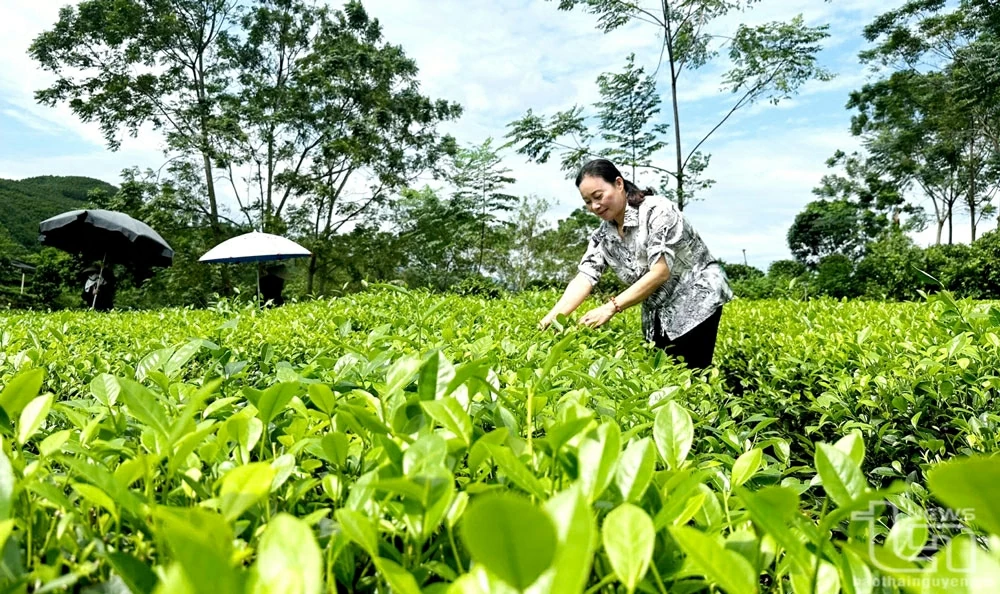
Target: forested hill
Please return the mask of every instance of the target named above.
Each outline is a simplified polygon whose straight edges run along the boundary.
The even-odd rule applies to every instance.
[[[96,188],[112,194],[118,191],[115,187],[103,181],[86,177],[41,176],[19,180],[0,179],[0,249],[7,251],[19,251],[20,247],[29,252],[36,252],[40,247],[38,240],[38,228],[40,221],[65,211],[80,208],[86,203],[89,192]]]

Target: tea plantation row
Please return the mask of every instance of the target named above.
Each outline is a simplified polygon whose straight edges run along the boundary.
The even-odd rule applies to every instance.
[[[563,320],[545,332],[536,323],[558,295],[540,292],[497,301],[383,290],[263,311],[221,303],[214,310],[131,313],[0,313],[0,592],[390,592],[409,593],[550,592],[877,592],[1000,591],[1000,462],[988,455],[997,450],[1000,311],[939,296],[909,304],[814,301],[732,302],[723,317],[714,369],[695,375],[640,342],[636,309],[596,331]]]

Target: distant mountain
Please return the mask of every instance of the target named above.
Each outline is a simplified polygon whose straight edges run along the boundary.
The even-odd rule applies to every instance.
[[[40,222],[50,217],[66,211],[87,207],[88,193],[97,188],[111,194],[117,193],[117,188],[105,182],[92,178],[78,177],[42,176],[18,180],[10,180],[0,179],[0,247],[11,242],[30,252],[38,252],[41,247],[38,240]]]

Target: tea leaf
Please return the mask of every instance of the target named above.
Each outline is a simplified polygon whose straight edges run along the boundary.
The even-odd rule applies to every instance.
[[[742,485],[748,481],[759,469],[762,459],[762,450],[758,448],[754,448],[742,454],[734,463],[732,471],[732,484],[734,488]]]
[[[90,383],[90,390],[97,400],[107,407],[113,406],[117,401],[121,389],[115,377],[111,374],[103,373],[96,376]]]
[[[258,409],[258,416],[265,425],[270,424],[285,408],[295,395],[299,387],[298,383],[286,382],[280,382],[271,386],[261,394],[259,400],[255,405]]]
[[[546,491],[539,479],[506,447],[489,444],[485,444],[493,457],[500,471],[518,486],[540,499],[546,499]]]
[[[118,512],[113,500],[102,490],[92,485],[84,483],[72,483],[73,490],[89,502],[104,509],[117,518]]]
[[[584,439],[580,444],[578,452],[579,470],[579,480],[590,502],[594,501],[604,492],[614,479],[617,462],[620,452],[620,432],[617,424],[613,422],[607,422],[598,429],[596,439],[592,438]]]
[[[815,464],[823,483],[824,489],[838,506],[847,506],[854,500],[862,495],[866,489],[866,483],[860,469],[850,457],[840,450],[828,444],[820,443],[816,445]]]
[[[202,349],[203,345],[202,340],[192,340],[178,348],[163,365],[163,371],[166,376],[171,379],[175,378],[186,364]]]
[[[928,473],[927,482],[932,494],[940,501],[950,507],[952,512],[960,517],[965,517],[987,530],[992,535],[1000,535],[1000,471],[1000,461],[991,456],[979,456],[952,460],[935,465]]]
[[[834,445],[835,447],[848,455],[855,465],[860,468],[863,464],[865,453],[865,447],[863,437],[860,431],[854,430],[837,441]]]
[[[547,514],[524,498],[507,493],[485,495],[473,500],[464,514],[461,526],[462,539],[471,553],[473,560],[484,565],[489,571],[508,584],[522,591],[534,582],[554,561],[557,544],[557,536],[555,526]]]
[[[392,592],[398,592],[401,594],[421,594],[421,591],[413,575],[404,568],[390,559],[382,558],[378,558],[375,563],[380,573],[386,580]]]
[[[70,438],[72,433],[70,430],[63,430],[54,433],[45,438],[38,446],[40,453],[44,456],[48,457],[61,451]]]
[[[447,456],[447,445],[442,437],[436,434],[428,434],[421,437],[404,452],[403,461],[403,471],[405,475],[411,476],[423,469],[431,467],[443,467]]]
[[[302,521],[286,513],[279,513],[272,518],[260,539],[257,552],[257,560],[252,569],[250,581],[250,591],[263,594],[282,592],[301,594],[318,594],[323,591],[323,563],[322,554],[312,530]]]
[[[340,467],[345,467],[349,451],[349,441],[347,435],[338,431],[334,431],[324,436],[320,442],[323,454],[326,456],[328,461]]]
[[[21,412],[26,405],[38,396],[45,376],[44,370],[40,368],[35,368],[14,376],[0,393],[0,406],[6,414],[8,418],[13,419]]]
[[[359,512],[351,509],[342,508],[335,511],[335,516],[342,529],[351,541],[358,545],[372,558],[378,557],[378,534],[376,528],[366,516]]]
[[[51,393],[46,395],[35,398],[25,406],[21,413],[18,428],[18,443],[22,445],[26,443],[31,436],[37,431],[45,420],[51,408],[54,398]]]
[[[808,571],[812,566],[812,557],[799,537],[789,526],[793,517],[798,511],[798,494],[786,487],[767,487],[756,493],[751,493],[742,488],[735,490],[749,511],[754,522],[759,526],[783,548],[791,561],[799,570]]]
[[[135,378],[140,382],[144,381],[149,375],[153,371],[162,367],[172,354],[173,350],[169,348],[153,351],[143,357],[136,369]]]
[[[322,384],[310,384],[308,388],[309,399],[317,406],[317,408],[329,416],[333,414],[336,406],[336,398],[329,386]]]
[[[603,544],[614,572],[630,594],[634,591],[647,572],[651,561],[655,542],[655,530],[651,518],[641,508],[625,502],[610,512],[605,519],[601,531]]]
[[[848,548],[841,551],[840,569],[844,579],[842,580],[844,589],[846,594],[871,594],[873,591],[874,581],[871,569],[858,554]]]
[[[158,582],[158,577],[145,563],[126,553],[112,551],[107,553],[107,558],[114,571],[123,581],[133,594],[153,594]]]
[[[817,571],[816,569],[805,572],[799,569],[795,569],[791,573],[792,588],[795,593],[826,594],[839,594],[841,590],[840,576],[835,566],[825,560],[821,560]]]
[[[648,438],[643,438],[630,444],[619,459],[616,474],[616,483],[625,501],[633,503],[641,498],[652,480],[656,462],[656,455],[652,441]]]
[[[243,590],[241,574],[235,571],[232,563],[233,553],[233,533],[220,515],[207,510],[198,508],[160,508],[154,513],[158,523],[158,531],[168,544],[174,558],[179,564],[195,592],[207,594],[218,594],[222,592],[238,592]]]
[[[598,534],[596,522],[586,499],[579,487],[573,487],[556,495],[545,503],[545,509],[555,524],[559,543],[553,566],[554,571],[551,582],[547,586],[546,591],[555,594],[569,594],[579,592],[585,588],[591,569],[598,542]]]
[[[15,475],[10,461],[4,452],[2,447],[0,447],[0,521],[5,521],[11,518],[11,514],[13,501],[13,496],[15,485]]]
[[[386,376],[386,387],[385,392],[387,396],[395,394],[402,391],[411,381],[413,377],[421,367],[421,362],[418,358],[410,356],[405,356],[397,360],[392,366]]]
[[[717,584],[728,594],[748,594],[757,592],[758,578],[753,568],[747,560],[736,552],[727,550],[712,537],[693,528],[685,526],[673,526],[669,531],[696,568],[712,582]]]
[[[421,367],[418,380],[418,393],[421,401],[433,401],[443,398],[447,392],[450,382],[456,377],[455,368],[447,359],[441,351],[434,351],[427,358]]]
[[[134,381],[118,377],[117,381],[121,388],[120,399],[128,408],[131,415],[139,421],[157,431],[164,439],[168,439],[168,421],[164,410],[153,393],[144,386]]]
[[[926,521],[918,518],[905,516],[897,518],[886,539],[884,547],[900,558],[912,561],[920,554],[929,536],[929,529]]]
[[[670,470],[676,470],[680,468],[687,457],[693,442],[693,423],[689,413],[675,401],[671,400],[660,409],[655,418],[654,427],[654,440],[661,458]]]
[[[962,534],[953,539],[933,556],[929,564],[919,576],[919,581],[914,580],[910,583],[922,585],[928,594],[936,594],[996,592],[1000,589],[1000,561],[979,546],[971,534]]]
[[[268,495],[276,472],[269,463],[256,462],[234,468],[223,476],[220,492],[220,510],[227,521],[234,521],[245,511]]]
[[[470,417],[462,408],[458,401],[449,397],[444,397],[439,400],[422,401],[421,405],[430,417],[461,440],[468,447],[471,443],[473,427]]]

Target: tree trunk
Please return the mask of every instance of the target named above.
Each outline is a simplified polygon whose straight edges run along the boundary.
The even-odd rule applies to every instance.
[[[268,176],[266,190],[266,212],[262,226],[262,232],[273,232],[274,224],[272,220],[272,214],[274,210],[273,199],[273,183],[275,166],[274,147],[274,137],[273,130],[269,130],[267,154],[267,174]]]
[[[970,184],[967,197],[970,211],[971,238],[970,242],[976,241],[976,230],[977,226],[976,215],[976,197],[978,193],[976,174],[978,170],[978,163],[976,158],[975,135],[970,138]]]
[[[310,258],[308,270],[307,283],[307,295],[313,296],[314,281],[316,270],[316,255],[314,251]]]
[[[670,69],[672,101],[675,135],[676,163],[677,167],[676,172],[676,192],[678,209],[683,211],[685,202],[684,191],[683,157],[682,149],[677,86],[677,77],[671,26],[670,10],[666,2],[664,2],[665,41]]]
[[[937,224],[936,241],[936,245],[941,245],[941,241],[943,229],[945,223],[945,219],[938,219]]]
[[[328,275],[324,273],[320,273],[320,268],[318,264],[319,259],[317,256],[316,260],[317,264],[315,268],[314,274],[318,276],[318,291],[319,295],[325,295],[327,290],[328,280]]]
[[[218,205],[216,196],[212,171],[212,164],[210,156],[203,150],[202,154],[206,185],[206,192],[208,196],[210,213],[210,224],[213,240],[216,246],[223,241],[223,235],[218,213]],[[221,279],[222,283],[221,294],[225,296],[231,295],[232,291],[232,281],[227,267],[223,266],[221,272]]]
[[[948,226],[948,244],[951,245],[953,244],[953,224],[955,205],[955,194],[951,194],[949,191],[949,196],[950,200],[948,204],[947,218]]]
[[[970,205],[970,211],[971,233],[971,242],[975,242],[976,238],[977,224],[975,216],[975,205],[973,201]]]

